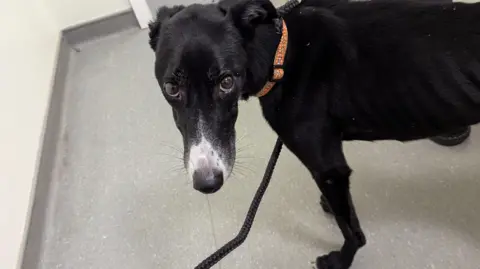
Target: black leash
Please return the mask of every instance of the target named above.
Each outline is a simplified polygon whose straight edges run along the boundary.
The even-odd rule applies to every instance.
[[[239,246],[245,241],[250,231],[258,209],[261,201],[270,182],[272,174],[281,151],[283,143],[278,137],[272,153],[263,178],[259,186],[248,211],[246,217],[242,226],[240,230],[236,237],[231,240],[196,266],[195,269],[209,269],[217,263],[227,255]]]
[[[277,9],[277,11],[280,17],[282,17],[287,14],[294,8],[300,4],[303,0],[290,0],[283,5]]]
[[[242,226],[236,237],[231,240],[196,266],[195,269],[209,269],[242,244],[246,239],[250,231],[261,201],[270,182],[272,174],[281,151],[283,144],[279,137],[277,140],[273,150],[263,178],[253,199]],[[290,12],[295,7],[300,4],[301,0],[290,0],[282,6],[278,8],[278,13],[281,17]]]

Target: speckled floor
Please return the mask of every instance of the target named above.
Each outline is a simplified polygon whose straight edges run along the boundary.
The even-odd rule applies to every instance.
[[[75,54],[67,97],[63,136],[53,187],[53,192],[41,268],[87,269],[192,268],[207,255],[237,233],[262,174],[276,137],[263,120],[256,99],[242,104],[237,128],[241,151],[235,177],[229,180],[219,193],[208,197],[195,192],[185,177],[178,159],[181,139],[173,123],[170,109],[164,100],[153,76],[153,54],[148,47],[146,31],[132,30],[81,46]],[[369,243],[357,255],[353,269],[425,268],[448,269],[452,268],[479,269],[480,260],[480,128],[474,128],[472,138],[464,145],[454,148],[443,148],[426,141],[403,144],[395,142],[367,143],[348,143],[344,148],[354,172],[352,179],[352,193]],[[238,268],[273,269],[310,268],[310,260],[340,246],[341,236],[334,221],[323,214],[319,205],[319,193],[307,172],[291,153],[284,150],[251,233],[245,244],[215,267],[226,269]]]

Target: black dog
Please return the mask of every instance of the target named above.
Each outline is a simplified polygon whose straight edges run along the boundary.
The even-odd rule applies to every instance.
[[[396,1],[355,2],[324,0],[307,0],[295,8],[281,19],[273,5],[267,0],[224,0],[217,4],[165,7],[159,10],[155,21],[150,26],[150,44],[156,53],[155,74],[166,98],[172,107],[175,122],[183,137],[185,166],[193,180],[194,188],[205,193],[216,192],[231,173],[235,160],[235,126],[239,99],[246,99],[263,91],[260,101],[265,118],[284,143],[308,168],[321,191],[324,209],[334,214],[345,239],[343,247],[317,259],[317,267],[323,269],[345,269],[351,266],[355,254],[366,242],[353,206],[349,189],[350,170],[342,150],[342,140],[373,140],[388,139],[405,141],[431,137],[453,129],[471,125],[480,121],[480,4],[431,4]],[[288,28],[288,44],[280,43]],[[272,73],[276,83],[273,88],[265,84],[272,79]],[[283,44],[288,46],[284,61],[282,52]],[[273,62],[279,48],[280,61]]]

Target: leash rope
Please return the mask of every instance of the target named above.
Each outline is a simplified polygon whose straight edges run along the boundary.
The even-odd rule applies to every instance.
[[[282,17],[287,14],[294,8],[298,6],[303,0],[289,0],[283,5],[277,9],[277,11],[280,17]]]
[[[283,144],[280,138],[278,137],[267,166],[262,180],[255,194],[245,218],[244,222],[239,232],[235,237],[196,266],[195,269],[209,269],[242,244],[246,239],[250,231],[260,204],[263,197],[269,185],[276,164],[282,149]],[[300,4],[302,0],[290,0],[276,10],[281,18],[282,17],[290,12],[294,8]]]
[[[252,226],[258,209],[261,201],[270,182],[272,174],[281,151],[283,143],[278,137],[273,150],[265,172],[262,180],[253,199],[242,226],[239,232],[236,237],[231,240],[196,266],[195,269],[209,269],[217,263],[227,255],[238,247],[245,241],[250,231]]]

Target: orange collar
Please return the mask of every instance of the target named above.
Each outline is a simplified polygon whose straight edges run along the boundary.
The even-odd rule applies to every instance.
[[[256,97],[262,97],[269,93],[278,81],[282,79],[284,75],[284,71],[283,67],[287,49],[288,45],[288,30],[286,24],[284,20],[282,20],[282,34],[275,56],[273,68],[273,73],[272,77],[264,86],[261,91],[257,93]]]

